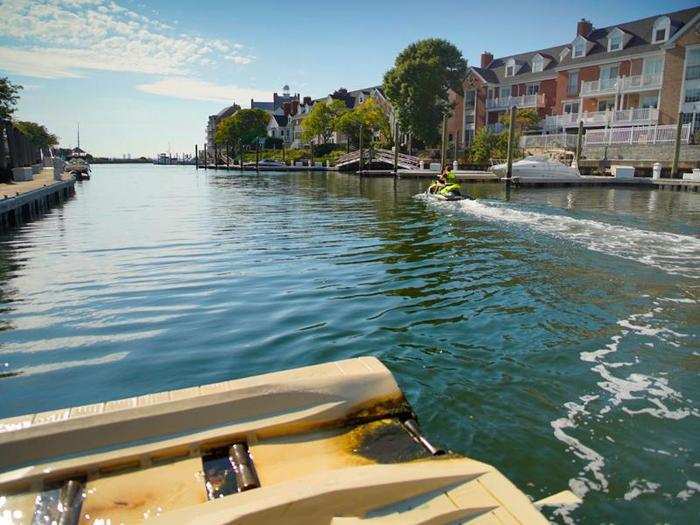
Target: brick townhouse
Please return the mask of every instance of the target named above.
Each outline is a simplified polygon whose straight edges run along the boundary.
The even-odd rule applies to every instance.
[[[541,119],[542,130],[546,132],[574,131],[581,120],[587,128],[676,124],[680,112],[684,121],[700,126],[700,7],[698,7],[597,29],[586,19],[578,23],[571,42],[549,48],[498,58],[487,52],[482,53],[480,67],[470,67],[461,93],[450,93],[455,108],[448,124],[450,139],[456,137],[460,144],[469,144],[478,130],[485,126],[494,131],[500,131],[499,119],[511,106],[536,109]]]

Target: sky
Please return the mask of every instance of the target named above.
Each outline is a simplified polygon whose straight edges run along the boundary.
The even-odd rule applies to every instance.
[[[287,83],[293,93],[319,98],[341,87],[356,89],[378,85],[400,51],[414,40],[431,37],[447,38],[458,47],[471,65],[478,65],[481,52],[487,50],[497,57],[569,42],[574,39],[577,21],[584,16],[597,28],[695,6],[697,2],[676,0],[570,1],[467,1],[357,0],[348,2],[239,0],[0,0],[0,75],[24,86],[15,119],[41,122],[60,137],[62,146],[73,147],[76,143],[76,127],[80,125],[81,147],[94,155],[121,157],[126,154],[152,156],[165,151],[193,153],[194,145],[203,143],[207,117],[234,102],[249,108],[251,98],[268,100]]]

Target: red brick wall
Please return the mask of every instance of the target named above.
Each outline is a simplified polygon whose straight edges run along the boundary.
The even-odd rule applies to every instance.
[[[486,106],[485,108],[487,94],[487,90],[486,86],[481,86],[477,91],[476,101],[475,108],[475,130],[477,130],[484,126],[486,122]]]
[[[559,72],[555,81],[555,99],[553,105],[553,110],[552,114],[561,114],[563,106],[562,107],[562,102],[567,99],[570,98],[567,91],[568,87],[568,72]]]
[[[450,133],[453,137],[457,137],[460,142],[462,141],[462,128],[463,106],[464,102],[463,97],[463,92],[458,94],[450,90],[448,94],[450,101],[453,105],[452,113],[447,122],[448,136]]]
[[[641,75],[642,73],[643,63],[643,59],[633,59],[632,61],[631,59],[631,64],[630,75]]]
[[[677,122],[683,81],[684,63],[686,51],[686,46],[700,43],[700,36],[696,30],[690,30],[677,41],[675,47],[666,51],[664,61],[663,84],[661,92],[659,108],[659,124],[672,124]]]
[[[539,109],[540,116],[551,115],[556,111],[557,97],[557,79],[550,79],[548,80],[544,80],[540,82],[539,93],[545,95],[545,106]]]

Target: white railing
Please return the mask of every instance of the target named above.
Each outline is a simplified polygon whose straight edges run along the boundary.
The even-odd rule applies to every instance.
[[[534,95],[527,95],[512,97],[514,96],[489,99],[486,100],[486,109],[507,109],[511,107],[540,107],[544,106],[545,102],[544,94],[538,94]]]
[[[486,125],[487,130],[492,133],[501,133],[506,127],[505,125],[499,122],[495,123],[491,123]]]
[[[600,130],[590,130],[586,132],[584,140],[586,145],[641,144],[671,143],[675,141],[677,125],[665,125],[663,126],[629,127],[627,128],[615,128]],[[686,124],[682,126],[681,139],[682,143],[689,143],[692,129],[691,124]]]
[[[635,75],[622,77],[622,91],[632,91],[641,90],[656,89],[661,87],[661,74],[655,74],[653,75]]]
[[[658,89],[661,88],[662,78],[661,74],[655,74],[651,75],[634,75],[614,78],[612,79],[602,79],[591,81],[582,81],[580,92],[581,96],[586,96],[606,94],[613,94],[617,92],[627,92]]]
[[[568,149],[572,149],[576,148],[577,142],[577,135],[562,133],[558,134],[532,135],[522,135],[519,142],[520,147],[524,149],[529,148],[542,148],[546,149],[551,148]]]
[[[579,120],[583,122],[584,127],[609,126],[635,126],[652,125],[658,123],[659,111],[655,108],[635,108],[631,109],[578,113],[559,115],[547,116],[542,124],[544,128],[550,130],[578,127]]]
[[[611,94],[617,92],[619,78],[615,78],[611,79],[602,79],[591,81],[581,81],[581,88],[580,92],[581,96],[604,94],[610,93]]]

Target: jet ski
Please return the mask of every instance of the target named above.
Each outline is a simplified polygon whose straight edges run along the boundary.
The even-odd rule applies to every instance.
[[[432,193],[426,190],[425,195],[428,198],[437,201],[450,202],[454,201],[471,200],[475,200],[468,195],[464,195],[460,193],[454,192],[450,192],[447,194],[436,193]]]

